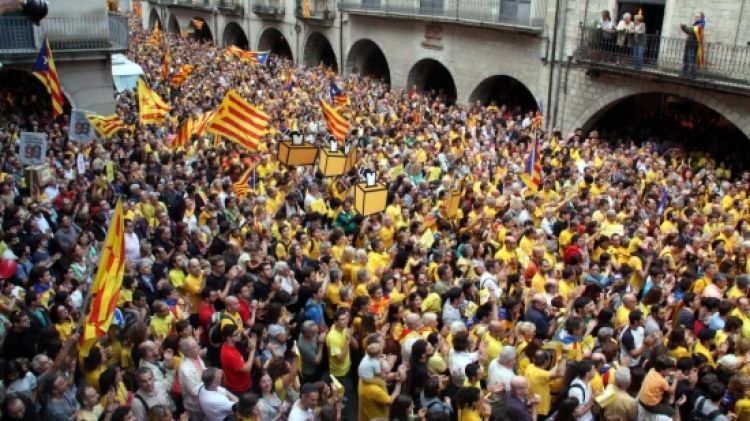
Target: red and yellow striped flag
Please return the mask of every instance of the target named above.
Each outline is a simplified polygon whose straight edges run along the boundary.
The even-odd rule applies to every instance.
[[[233,187],[236,193],[239,197],[243,197],[247,196],[250,192],[249,182],[254,166],[251,166],[246,170],[237,182],[233,183]]]
[[[350,126],[349,122],[343,117],[329,104],[320,98],[320,102],[329,132],[339,141],[344,141]]]
[[[82,339],[85,349],[89,349],[93,341],[107,333],[113,319],[116,305],[119,297],[125,266],[125,249],[123,203],[118,200],[101,252],[96,275],[90,292],[92,297],[91,306],[84,319],[84,331]]]
[[[141,124],[148,124],[163,123],[166,116],[170,108],[155,92],[148,87],[142,79],[138,79],[138,89],[139,111],[140,120]]]
[[[204,21],[195,18],[191,20],[191,21],[196,30],[201,31],[204,25]]]
[[[234,90],[230,90],[227,94],[222,102],[218,111],[207,129],[208,133],[218,134],[252,151],[256,151],[260,140],[267,132],[270,119],[266,113],[255,107],[246,101]]]
[[[210,124],[216,114],[216,111],[210,111],[201,114],[194,120],[193,125],[193,134],[194,134],[201,138],[205,135],[207,126]]]
[[[93,115],[87,115],[87,118],[97,131],[103,138],[110,138],[118,131],[124,129],[129,129],[129,126],[122,121],[118,115],[114,114],[109,116]]]
[[[173,148],[184,147],[190,144],[190,140],[192,135],[194,122],[192,118],[188,117],[183,123],[180,128],[174,140],[170,146]]]
[[[172,78],[172,84],[177,87],[181,86],[190,75],[195,67],[191,64],[182,65]]]
[[[149,38],[148,43],[149,45],[156,46],[160,45],[162,41],[162,37],[159,25],[158,20],[157,20],[154,25],[154,30],[153,28],[152,34]]]
[[[63,113],[64,97],[49,43],[46,38],[37,56],[36,61],[32,69],[32,74],[40,80],[45,87],[51,98],[52,112],[53,118]]]
[[[162,81],[166,82],[168,80],[171,68],[172,62],[169,46],[169,44],[167,43],[160,76],[161,76]]]

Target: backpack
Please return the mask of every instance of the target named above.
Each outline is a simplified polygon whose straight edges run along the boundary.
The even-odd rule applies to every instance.
[[[234,319],[228,315],[227,316],[223,310],[219,312],[215,312],[211,317],[209,324],[208,337],[210,346],[217,348],[220,347],[223,342],[223,339],[221,331],[221,322],[224,320],[231,320],[234,324]]]
[[[704,406],[707,399],[705,396],[700,396],[696,401],[696,407],[692,410],[688,416],[686,421],[710,421],[714,420],[718,416],[723,413],[718,409],[714,410],[707,414],[703,413]]]
[[[550,409],[550,414],[556,414],[563,399],[569,397],[569,393],[572,389],[576,388],[580,389],[584,397],[585,402],[585,392],[586,394],[585,388],[581,385],[576,383],[576,384],[571,383],[561,389],[556,398]]]
[[[268,255],[274,257],[274,259],[279,260],[279,258],[276,251],[278,246],[276,245],[281,244],[286,252],[288,252],[288,245],[281,241],[280,241],[275,237],[273,237],[270,244],[269,244],[267,252]]]

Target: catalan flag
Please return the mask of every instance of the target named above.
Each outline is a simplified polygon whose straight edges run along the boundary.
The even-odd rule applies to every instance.
[[[219,109],[207,129],[208,132],[222,136],[252,151],[257,150],[258,144],[261,138],[267,133],[270,117],[264,112],[253,106],[245,100],[234,90],[230,90],[225,97],[222,102]]]
[[[248,195],[251,189],[250,186],[250,182],[252,181],[254,186],[255,176],[254,177],[255,168],[255,164],[253,166],[247,169],[240,178],[237,182],[233,183],[233,187],[236,193],[239,197],[243,197]],[[251,181],[251,175],[253,176]]]
[[[336,107],[341,107],[347,104],[348,101],[346,95],[343,94],[340,88],[336,85],[334,81],[332,80],[329,87],[329,92],[331,100],[331,103],[335,104]]]
[[[120,292],[125,266],[124,214],[122,202],[118,200],[116,205],[111,224],[109,227],[98,264],[97,273],[91,288],[91,306],[84,319],[84,332],[82,338],[84,349],[89,349],[96,339],[106,334],[112,322]]]
[[[194,65],[190,64],[182,65],[172,78],[171,83],[177,87],[181,86],[190,75],[194,69]]]
[[[162,41],[162,36],[158,21],[159,20],[157,20],[154,25],[154,30],[153,28],[152,34],[149,38],[148,43],[149,45],[156,46],[160,45]]]
[[[295,78],[293,70],[290,70],[286,78],[287,84],[287,92],[292,92],[296,84],[296,78]]]
[[[329,132],[338,140],[343,142],[349,130],[350,125],[348,121],[343,117],[329,104],[321,98],[320,102]]]
[[[174,140],[170,146],[173,148],[185,147],[185,146],[189,145],[193,130],[193,126],[194,122],[192,118],[188,117],[182,124],[179,129],[177,135]]]
[[[172,62],[169,46],[169,44],[167,43],[161,71],[161,77],[162,81],[166,82],[168,80],[171,68]]]
[[[63,113],[64,97],[49,43],[46,38],[38,54],[37,58],[32,70],[32,74],[40,80],[45,87],[51,98],[52,110],[53,118]]]
[[[194,134],[201,138],[205,135],[207,126],[209,125],[216,114],[215,110],[200,114],[195,120],[193,124],[193,134]]]
[[[155,92],[148,87],[142,79],[138,79],[138,86],[139,114],[141,124],[148,124],[163,123],[166,116],[170,108]]]
[[[269,55],[268,51],[263,52],[255,51],[247,51],[233,45],[233,46],[228,47],[224,54],[225,56],[232,57],[236,57],[242,61],[249,62],[254,64],[258,64],[265,65],[268,59]]]
[[[539,187],[541,184],[541,171],[540,158],[538,148],[538,142],[533,139],[531,150],[527,159],[525,168],[523,173],[521,176],[521,180],[527,188],[526,194],[533,194],[537,192]]]
[[[701,19],[694,23],[693,30],[695,34],[697,43],[696,59],[696,65],[698,69],[703,69],[705,66],[705,55],[704,36],[705,20]]]
[[[87,118],[97,131],[103,138],[111,138],[117,131],[130,128],[129,126],[122,121],[118,115],[114,114],[109,116],[91,115],[87,115]]]

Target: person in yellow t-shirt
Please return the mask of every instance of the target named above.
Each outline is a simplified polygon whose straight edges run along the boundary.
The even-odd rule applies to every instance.
[[[555,367],[550,370],[547,368],[551,363],[549,354],[544,350],[537,350],[534,355],[532,364],[527,367],[524,376],[528,382],[529,390],[529,395],[539,395],[540,399],[539,405],[537,409],[537,415],[548,415],[551,408],[551,395],[550,384],[552,380],[562,378],[565,374],[565,367],[567,363],[567,358],[566,353],[562,353],[561,358]]]
[[[170,334],[176,321],[174,315],[170,312],[169,307],[165,302],[156,300],[153,304],[152,307],[154,314],[151,318],[150,324],[149,326],[154,337],[157,338],[164,338]]]
[[[711,346],[715,339],[716,333],[714,330],[706,327],[702,329],[698,334],[697,339],[693,346],[693,355],[701,355],[705,357],[709,366],[715,367],[715,361],[713,353],[710,350]]]

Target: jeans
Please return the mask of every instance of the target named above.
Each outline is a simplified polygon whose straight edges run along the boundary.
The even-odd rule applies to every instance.
[[[640,45],[636,45],[634,48],[635,64],[635,68],[639,70],[641,69],[643,65],[646,48],[645,46]]]
[[[684,50],[683,63],[683,68],[682,73],[684,77],[696,78],[696,48],[687,48]]]

